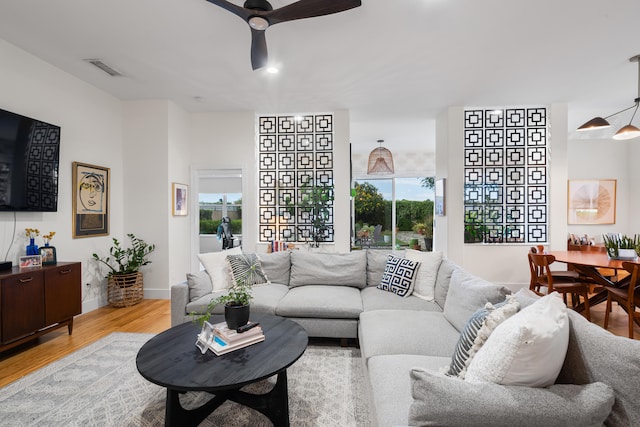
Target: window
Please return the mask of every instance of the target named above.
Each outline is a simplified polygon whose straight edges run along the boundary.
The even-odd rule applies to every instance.
[[[333,114],[315,114],[311,115],[262,116],[258,118],[259,176],[259,241],[334,241],[333,226]]]
[[[547,241],[548,225],[547,215],[548,191],[548,149],[547,144],[548,124],[546,107],[487,110],[475,109],[465,111],[464,170],[465,175],[464,194],[464,210],[465,243],[543,243]]]

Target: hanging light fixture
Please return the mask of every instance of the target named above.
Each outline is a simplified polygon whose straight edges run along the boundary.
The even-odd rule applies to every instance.
[[[585,123],[576,130],[582,131],[607,128],[611,125],[606,119],[612,117],[629,110],[635,108],[634,112],[628,125],[624,126],[614,134],[613,139],[620,140],[625,140],[635,138],[640,136],[640,130],[638,127],[631,125],[634,119],[640,105],[640,54],[630,58],[629,61],[638,63],[638,97],[634,99],[634,105],[610,115],[604,118],[600,117],[596,117]]]
[[[384,140],[377,140],[380,146],[374,149],[370,154],[368,160],[368,165],[367,174],[378,174],[382,175],[387,174],[394,174],[394,167],[392,153],[387,149],[381,146]]]

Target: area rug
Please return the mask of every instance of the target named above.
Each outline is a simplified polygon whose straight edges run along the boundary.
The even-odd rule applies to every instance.
[[[138,350],[153,334],[113,333],[108,336],[61,359],[5,387],[0,390],[0,418],[2,426],[163,426],[166,390],[147,381],[136,371],[135,360]],[[342,426],[366,427],[372,425],[365,397],[364,380],[359,349],[319,345],[310,345],[303,356],[288,370],[290,421],[291,426]],[[200,425],[209,427],[270,426],[271,422],[264,415],[233,402],[226,402]],[[196,392],[183,394],[181,401],[185,407],[193,407],[207,400],[212,395]],[[267,392],[275,383],[275,377],[244,388],[248,392]]]

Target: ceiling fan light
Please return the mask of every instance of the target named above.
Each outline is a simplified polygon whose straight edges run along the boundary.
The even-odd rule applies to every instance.
[[[583,131],[599,129],[610,127],[610,123],[608,121],[601,117],[595,117],[582,125],[576,130],[579,131]]]
[[[630,124],[620,129],[616,133],[613,137],[613,139],[618,140],[626,140],[635,138],[640,136],[640,129]]]
[[[266,30],[269,26],[269,22],[266,19],[259,16],[254,16],[250,18],[249,18],[248,22],[250,27],[253,29],[257,30],[262,31]]]

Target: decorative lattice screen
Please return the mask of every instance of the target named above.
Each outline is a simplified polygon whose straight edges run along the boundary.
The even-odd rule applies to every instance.
[[[304,199],[308,197],[311,186],[324,187],[333,185],[333,114],[318,114],[299,116],[259,116],[258,122],[259,168],[259,241],[264,242],[277,240],[292,241],[308,241],[312,239],[313,227],[308,208],[304,208]],[[327,205],[328,227],[323,233],[323,241],[333,242],[333,202]]]
[[[465,111],[464,157],[465,188],[464,192],[465,226],[465,243],[481,242],[488,243],[540,243],[548,241],[548,137],[549,130],[546,107],[494,110],[473,109]]]

